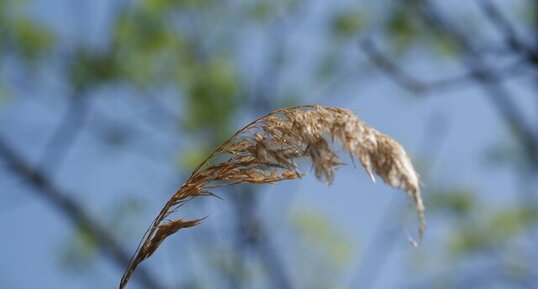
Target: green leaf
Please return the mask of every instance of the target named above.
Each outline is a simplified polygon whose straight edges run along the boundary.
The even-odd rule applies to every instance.
[[[273,16],[276,11],[275,2],[269,1],[256,1],[258,2],[252,4],[247,7],[247,15],[252,19],[259,22],[262,22],[269,19],[269,18]]]
[[[359,30],[364,26],[365,20],[361,10],[345,10],[334,16],[331,22],[331,29],[333,34],[339,37],[343,38],[347,38],[356,35]]]
[[[528,228],[538,222],[538,209],[531,206],[527,208],[518,207],[501,209],[489,213],[482,211],[480,218],[459,223],[458,227],[454,231],[450,233],[449,246],[452,257],[489,250],[508,243],[524,232]]]
[[[211,152],[212,148],[205,146],[201,140],[199,145],[194,146],[183,149],[179,152],[178,157],[179,166],[185,171],[191,171],[207,158]]]
[[[11,96],[11,92],[4,82],[0,80],[0,108],[4,105],[10,100]]]
[[[16,43],[19,49],[19,53],[27,60],[34,61],[51,47],[54,42],[54,37],[52,33],[41,25],[39,25],[28,20],[18,20],[13,25],[13,35]]]
[[[69,270],[82,271],[89,266],[96,260],[97,250],[97,241],[93,235],[85,228],[79,227],[74,233],[69,243],[63,245],[61,250],[60,260],[62,267]]]
[[[101,85],[106,82],[115,80],[120,76],[119,68],[113,54],[103,54],[96,52],[92,52],[83,48],[78,50],[69,68],[68,74],[71,82],[76,89],[83,90],[93,86]]]
[[[338,275],[341,271],[348,263],[353,255],[353,249],[343,232],[331,225],[327,219],[312,211],[308,210],[300,210],[293,214],[291,220],[293,226],[299,235],[299,240],[297,253],[301,255],[297,258],[306,262],[302,267],[303,274],[313,277],[306,281],[306,288],[335,288]]]
[[[460,218],[464,218],[468,217],[473,211],[477,209],[477,203],[475,197],[475,193],[473,190],[462,188],[450,188],[438,191],[434,191],[428,194],[428,201],[430,205],[430,210],[434,212],[447,212],[455,216]]]
[[[392,14],[390,18],[386,27],[386,32],[390,39],[395,50],[399,52],[402,52],[408,48],[411,43],[419,37],[422,33],[420,26],[416,18],[416,14],[414,17],[407,9],[396,9]]]
[[[188,93],[186,107],[186,119],[185,128],[191,131],[199,131],[205,129],[209,137],[216,142],[223,141],[230,133],[230,128],[236,112],[240,106],[240,98],[239,94],[240,84],[238,76],[232,64],[229,62],[220,60],[201,66],[193,74],[191,82],[188,85]]]
[[[457,43],[456,43],[452,40],[440,35],[435,33],[430,36],[430,40],[435,50],[438,54],[439,56],[446,57],[452,57],[457,55],[461,50]]]

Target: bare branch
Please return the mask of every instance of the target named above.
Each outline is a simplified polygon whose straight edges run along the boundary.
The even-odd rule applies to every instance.
[[[260,198],[253,186],[239,187],[239,191],[232,195],[233,197],[234,212],[237,214],[235,218],[235,237],[234,244],[238,252],[242,253],[248,249],[252,249],[254,253],[258,255],[260,260],[268,274],[272,284],[270,288],[288,289],[293,288],[287,269],[274,247],[273,236],[268,232],[266,224],[261,219],[258,215],[258,207]],[[241,283],[235,284],[233,288],[239,288],[244,287]],[[234,281],[233,283],[239,283]]]
[[[362,50],[376,66],[384,72],[397,83],[401,85],[407,89],[416,93],[421,93],[428,89],[429,89],[430,85],[427,85],[422,82],[411,76],[392,61],[378,49],[370,39],[368,39],[360,43]]]
[[[425,81],[413,76],[400,67],[394,62],[375,45],[372,40],[368,39],[361,42],[360,46],[362,50],[373,64],[382,71],[395,82],[404,88],[416,94],[423,94],[435,92],[446,89],[454,89],[464,85],[469,85],[475,83],[475,78],[483,72],[476,69],[472,69],[465,73],[443,79],[431,81]],[[500,69],[496,72],[500,78],[515,76],[513,75],[521,69],[521,62],[516,62]]]
[[[349,288],[376,288],[377,282],[382,272],[382,271],[394,249],[397,247],[396,236],[398,232],[396,224],[396,220],[400,217],[400,210],[396,205],[398,202],[398,198],[395,194],[391,199],[389,203],[384,209],[379,223],[376,227],[372,240],[368,243],[363,255],[360,260],[355,276],[352,280],[352,284],[350,284]]]
[[[473,77],[482,87],[497,110],[507,123],[513,130],[515,135],[519,140],[525,149],[529,157],[538,165],[538,141],[532,130],[526,122],[521,111],[511,96],[509,92],[502,84],[502,80],[489,65],[486,64],[479,52],[463,33],[457,30],[446,22],[443,17],[431,3],[422,10],[424,19],[434,28],[443,35],[454,40],[458,44],[465,54],[462,58],[463,64],[470,69],[478,71]]]
[[[74,93],[71,97],[67,108],[44,148],[38,163],[37,167],[46,168],[50,178],[59,168],[60,168],[66,155],[69,153],[70,149],[80,134],[85,124],[89,109],[89,104],[84,93]]]
[[[525,54],[527,58],[533,54],[532,49],[525,43],[519,37],[515,28],[497,8],[490,0],[480,0],[478,2],[481,8],[481,12],[484,14],[491,24],[495,26],[502,33],[503,33],[506,40],[507,45],[515,51]]]
[[[28,164],[19,153],[12,149],[4,139],[0,138],[0,155],[15,174],[19,175],[29,183],[35,190],[35,192],[45,198],[53,207],[57,209],[71,221],[74,226],[85,229],[94,236],[99,248],[105,257],[121,268],[125,267],[130,262],[130,255],[124,251],[118,241],[102,226],[86,212],[83,207],[70,197],[71,194],[63,190],[51,181],[44,173]],[[164,287],[145,270],[140,270],[138,275],[140,283],[147,288],[160,289]]]

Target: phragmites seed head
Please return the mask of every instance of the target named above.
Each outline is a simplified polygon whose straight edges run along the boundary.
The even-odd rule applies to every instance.
[[[421,239],[425,229],[425,210],[420,194],[419,179],[407,154],[399,143],[369,126],[350,111],[343,109],[318,105],[309,105],[277,110],[252,122],[229,138],[195,169],[189,178],[164,206],[146,233],[121,280],[120,289],[125,287],[137,265],[152,255],[166,238],[181,229],[198,225],[203,220],[168,220],[169,216],[185,203],[196,197],[212,195],[211,189],[244,183],[265,184],[300,178],[303,174],[296,163],[299,158],[309,158],[317,178],[331,184],[334,178],[335,167],[343,165],[333,147],[338,142],[350,155],[358,160],[374,182],[377,174],[389,186],[406,191],[414,203],[419,217],[419,235]]]

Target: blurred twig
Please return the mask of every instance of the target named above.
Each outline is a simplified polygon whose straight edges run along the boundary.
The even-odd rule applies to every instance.
[[[288,274],[285,262],[279,257],[274,246],[272,235],[268,233],[266,226],[259,216],[257,210],[260,200],[260,196],[253,187],[249,187],[239,192],[235,192],[233,202],[235,215],[233,216],[235,232],[234,249],[244,264],[247,257],[247,250],[255,253],[266,270],[271,288],[288,289],[294,288]],[[266,113],[277,106],[278,86],[281,82],[279,77],[286,63],[286,40],[297,22],[304,20],[299,14],[302,10],[296,9],[287,12],[275,19],[267,28],[265,38],[267,45],[267,59],[252,87],[247,93],[248,97],[246,106],[252,111],[258,115]],[[229,279],[231,289],[245,288],[244,284],[232,277]],[[301,2],[297,7],[303,7]]]
[[[519,53],[523,53],[528,56],[532,56],[532,50],[527,44],[523,42],[517,34],[515,27],[510,23],[493,3],[489,0],[481,0],[477,2],[480,5],[481,11],[486,17],[497,29],[500,32],[504,35],[505,41],[508,47]]]
[[[483,73],[482,71],[475,69],[470,70],[465,73],[443,79],[427,82],[416,77],[407,72],[392,60],[377,47],[371,39],[366,39],[359,44],[362,50],[373,64],[399,85],[412,92],[418,94],[423,94],[435,92],[445,89],[454,89],[464,85],[469,85],[475,82],[474,78]],[[499,77],[506,77],[513,76],[521,67],[521,62],[517,62],[494,72],[499,74]]]
[[[424,19],[443,36],[453,40],[462,50],[464,54],[461,59],[463,64],[471,70],[477,70],[479,73],[472,75],[472,79],[479,84],[480,84],[491,102],[506,122],[512,128],[515,137],[519,140],[529,157],[532,158],[534,163],[538,165],[538,141],[531,128],[526,122],[522,112],[513,99],[509,92],[502,84],[503,78],[496,74],[495,70],[488,65],[482,58],[480,53],[468,39],[465,35],[450,25],[432,4],[425,6],[422,12]]]
[[[130,255],[123,250],[119,242],[102,226],[86,212],[83,207],[70,197],[70,193],[63,190],[55,184],[42,172],[38,169],[33,167],[1,137],[0,140],[0,156],[7,164],[12,171],[27,181],[31,186],[55,208],[65,215],[70,222],[75,226],[87,230],[95,238],[97,245],[105,257],[109,258],[113,262],[122,270],[126,267],[130,260]],[[159,289],[164,287],[145,270],[140,269],[137,275],[139,281],[147,288]]]
[[[363,50],[380,69],[404,88],[417,93],[423,93],[449,87],[464,82],[480,84],[499,113],[514,131],[514,135],[518,139],[534,162],[538,165],[538,141],[531,128],[526,122],[520,110],[508,91],[502,84],[504,77],[512,75],[514,69],[518,69],[521,63],[517,63],[505,69],[496,69],[487,64],[482,58],[483,56],[463,34],[445,21],[443,15],[436,10],[432,4],[426,4],[422,10],[422,16],[427,23],[442,35],[454,41],[463,52],[462,63],[469,70],[467,74],[450,79],[433,82],[423,82],[408,74],[391,61],[376,48],[371,41],[366,41],[362,46]]]
[[[365,255],[361,257],[357,272],[352,280],[351,288],[376,288],[376,283],[393,250],[396,248],[398,231],[396,226],[394,226],[395,215],[401,212],[397,207],[399,204],[399,199],[395,194],[383,211],[383,213],[372,239],[366,248]],[[392,223],[392,227],[386,225]]]
[[[377,281],[393,250],[397,248],[397,243],[400,230],[395,224],[403,213],[399,205],[399,197],[394,195],[391,199],[388,205],[384,208],[379,224],[377,225],[371,241],[366,247],[365,254],[361,259],[356,274],[351,283],[350,288],[374,288]],[[430,151],[428,159],[432,165],[439,159],[442,147],[447,133],[446,129],[440,129],[436,123],[437,119],[431,118],[423,134],[422,139],[418,147],[415,151],[420,152]],[[431,178],[431,170],[422,176],[426,179]]]
[[[57,126],[52,133],[50,138],[43,150],[42,155],[37,166],[44,169],[46,167],[49,177],[52,177],[54,174],[61,166],[65,157],[69,152],[72,146],[80,134],[86,121],[89,110],[89,103],[85,94],[83,93],[74,93],[70,98],[69,103]]]
[[[235,241],[236,249],[240,252],[244,250],[251,250],[258,255],[267,272],[272,284],[272,288],[287,289],[293,288],[284,263],[277,254],[278,252],[274,247],[272,235],[268,231],[266,226],[257,214],[260,195],[250,186],[233,194],[236,216],[235,233],[236,237]],[[242,252],[242,258],[247,257]]]

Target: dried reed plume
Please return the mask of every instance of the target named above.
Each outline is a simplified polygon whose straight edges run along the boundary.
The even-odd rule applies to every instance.
[[[359,160],[371,179],[375,182],[374,173],[381,177],[389,186],[405,190],[413,201],[419,217],[419,235],[421,239],[425,229],[425,210],[420,194],[418,177],[405,151],[396,141],[372,128],[348,110],[317,105],[310,105],[277,110],[252,122],[229,138],[195,169],[190,177],[164,206],[144,236],[121,280],[120,289],[124,288],[138,264],[151,256],[166,238],[181,229],[198,225],[202,219],[188,221],[181,219],[169,220],[170,215],[187,202],[196,197],[213,195],[210,191],[215,188],[245,183],[264,184],[274,183],[284,180],[293,180],[303,176],[295,162],[300,158],[310,158],[317,178],[330,184],[334,178],[334,171],[336,167],[343,165],[331,145],[337,141],[353,157]]]

